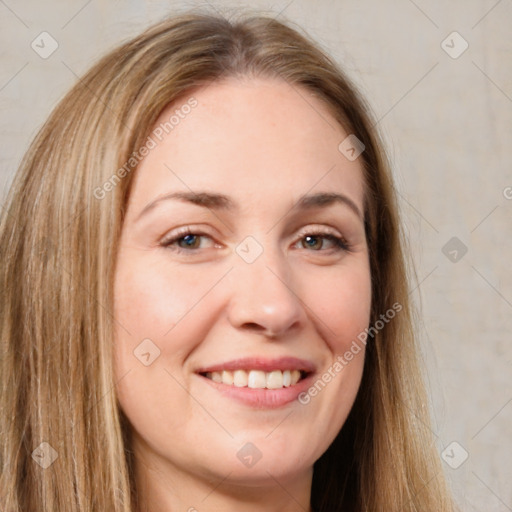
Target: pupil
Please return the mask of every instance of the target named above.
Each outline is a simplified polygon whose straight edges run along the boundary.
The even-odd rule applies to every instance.
[[[307,244],[311,247],[314,247],[316,244],[317,246],[317,238],[312,236],[307,236],[306,239]]]
[[[195,235],[189,235],[191,234],[184,236],[183,238],[186,244],[189,246],[193,245],[195,241]]]

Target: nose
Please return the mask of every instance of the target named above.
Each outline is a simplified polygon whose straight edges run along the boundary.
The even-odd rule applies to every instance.
[[[231,276],[231,294],[228,310],[228,319],[235,328],[259,333],[269,337],[282,337],[304,325],[306,317],[303,303],[291,278],[291,270],[278,254],[271,255],[266,251],[252,264],[239,259]]]

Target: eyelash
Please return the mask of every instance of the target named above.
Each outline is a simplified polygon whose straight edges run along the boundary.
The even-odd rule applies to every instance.
[[[303,231],[300,236],[299,241],[307,237],[318,238],[323,238],[328,240],[335,244],[333,248],[325,250],[314,250],[311,252],[328,252],[332,250],[336,252],[342,251],[350,253],[351,247],[347,241],[342,237],[340,237],[329,231],[323,231],[318,228],[311,228],[313,229]],[[161,243],[161,246],[165,248],[173,251],[179,254],[191,254],[199,249],[189,249],[177,247],[172,247],[172,245],[189,235],[193,235],[197,237],[207,237],[211,239],[209,235],[200,231],[193,231],[189,226],[184,228],[180,229],[169,238],[164,238]]]

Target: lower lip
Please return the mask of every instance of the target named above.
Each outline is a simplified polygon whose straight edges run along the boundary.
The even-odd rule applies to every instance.
[[[240,387],[215,382],[207,377],[200,375],[198,376],[223,395],[246,405],[259,409],[273,409],[282,407],[296,400],[299,394],[305,391],[310,387],[313,375],[309,374],[308,376],[292,386],[275,389]]]

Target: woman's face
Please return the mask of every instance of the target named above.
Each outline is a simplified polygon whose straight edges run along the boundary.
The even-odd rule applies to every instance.
[[[317,97],[307,90],[272,79],[230,79],[210,85],[166,109],[155,126],[149,152],[136,171],[122,232],[115,279],[115,368],[119,403],[133,427],[135,450],[141,460],[162,470],[210,478],[226,478],[249,485],[310,475],[313,464],[329,446],[341,428],[354,401],[362,377],[364,354],[362,349],[348,362],[344,355],[369,322],[371,295],[369,261],[363,221],[363,180],[360,159],[347,159],[337,147],[348,136]]]

